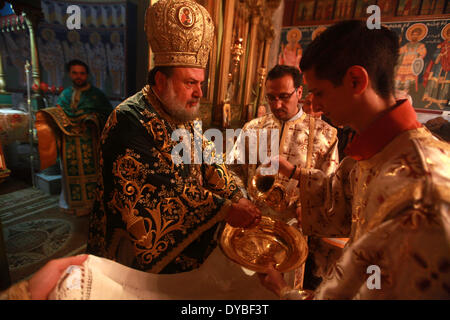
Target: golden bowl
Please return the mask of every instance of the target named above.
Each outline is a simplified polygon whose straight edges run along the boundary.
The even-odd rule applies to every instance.
[[[308,253],[308,249],[306,241],[302,234],[299,230],[280,221],[274,220],[267,216],[263,216],[259,225],[250,229],[234,228],[227,224],[224,228],[219,240],[219,245],[224,254],[231,260],[240,265],[250,270],[263,273],[267,270],[268,266],[273,265],[279,272],[286,272],[300,267],[306,260]]]

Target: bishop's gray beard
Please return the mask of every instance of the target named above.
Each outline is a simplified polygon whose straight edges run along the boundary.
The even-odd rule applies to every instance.
[[[163,103],[163,106],[166,112],[170,115],[176,120],[184,122],[192,121],[198,117],[199,110],[200,106],[199,103],[199,99],[192,100],[188,100],[187,103],[197,102],[197,106],[187,109],[186,108],[186,104],[178,100],[172,82],[169,78],[167,89],[160,97]]]

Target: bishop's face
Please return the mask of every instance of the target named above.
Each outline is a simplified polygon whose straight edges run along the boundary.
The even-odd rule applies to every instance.
[[[168,78],[164,76],[164,89],[160,95],[160,97],[168,113],[176,119],[180,121],[190,121],[195,119],[198,115],[200,98],[202,97],[202,91],[201,87],[204,80],[204,69],[196,68],[186,68],[178,67],[173,69],[173,74]]]

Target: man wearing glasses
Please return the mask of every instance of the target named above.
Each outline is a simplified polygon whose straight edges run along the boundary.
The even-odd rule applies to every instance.
[[[259,154],[258,148],[262,148],[260,144],[255,148],[249,148],[246,143],[244,148],[239,147],[246,141],[246,135],[253,131],[257,134],[263,129],[267,129],[270,135],[278,133],[279,154],[298,167],[307,167],[319,169],[329,174],[333,173],[339,164],[338,153],[338,142],[336,129],[320,119],[304,112],[300,103],[302,92],[300,71],[294,67],[283,65],[278,65],[269,71],[266,82],[266,99],[270,107],[271,113],[247,122],[240,133],[232,151],[234,159],[238,159],[239,153],[245,151],[245,159],[251,158],[250,152]],[[275,174],[275,183],[285,187],[284,203],[277,206],[283,210],[276,210],[266,204],[257,202],[262,214],[282,221],[288,222],[297,217],[296,212],[300,205],[299,198],[299,190],[296,186],[297,182],[281,175]],[[309,249],[312,254],[308,260],[306,266],[305,288],[314,288],[320,280],[309,274],[313,269],[316,276],[323,276],[329,264],[340,254],[340,249],[336,250],[319,239],[309,239]],[[258,173],[257,169],[262,163],[252,164],[247,162],[240,166],[233,166],[233,170],[241,180],[247,191],[250,191],[252,179]],[[299,271],[293,279],[289,280],[298,286],[301,285],[303,275]],[[276,156],[270,152],[271,146],[268,142],[268,155]]]

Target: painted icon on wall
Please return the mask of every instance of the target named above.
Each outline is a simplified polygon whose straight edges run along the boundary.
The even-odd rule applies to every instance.
[[[299,69],[299,66],[302,55],[302,47],[299,42],[302,38],[302,32],[297,28],[292,28],[287,32],[286,37],[287,43],[281,42],[281,51],[279,55],[278,64],[282,65],[286,65],[293,66]]]
[[[404,90],[409,93],[411,85],[414,85],[416,93],[418,90],[418,77],[423,70],[418,69],[421,64],[423,68],[423,60],[427,54],[427,50],[425,44],[421,42],[428,34],[428,27],[423,23],[415,23],[407,29],[406,34],[407,43],[400,48],[400,57],[399,59],[400,63],[397,70],[395,81],[396,88],[399,90]],[[412,68],[415,64],[416,69]]]
[[[425,108],[428,108],[433,105],[442,110],[445,107],[449,100],[450,90],[450,24],[448,24],[442,29],[441,36],[444,41],[438,44],[432,58],[429,62],[425,72],[423,84],[425,88],[425,91],[422,100],[426,102]]]

